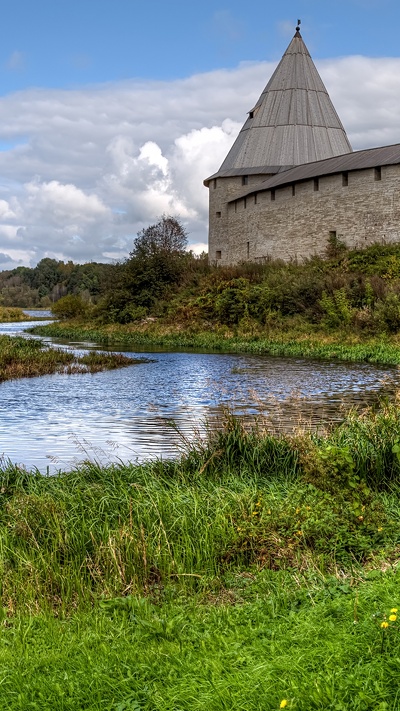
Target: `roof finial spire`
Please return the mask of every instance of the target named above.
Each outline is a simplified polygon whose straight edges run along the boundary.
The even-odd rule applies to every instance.
[[[298,19],[297,21],[296,32],[295,36],[301,37],[300,32],[301,19]]]

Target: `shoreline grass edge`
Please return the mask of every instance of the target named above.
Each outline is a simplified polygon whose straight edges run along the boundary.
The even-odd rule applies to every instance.
[[[175,332],[171,329],[155,330],[129,327],[125,328],[108,327],[96,328],[89,324],[59,322],[43,326],[36,326],[29,329],[30,333],[64,339],[87,339],[110,346],[137,346],[141,348],[149,347],[178,349],[183,348],[207,350],[224,353],[247,353],[257,355],[267,355],[283,357],[300,357],[323,360],[337,360],[355,362],[366,362],[378,365],[400,366],[400,345],[396,339],[384,338],[367,339],[363,342],[356,342],[348,333],[320,334],[303,334],[282,333],[265,336],[261,334],[251,335],[213,333],[209,331],[199,331],[194,333],[182,330]]]

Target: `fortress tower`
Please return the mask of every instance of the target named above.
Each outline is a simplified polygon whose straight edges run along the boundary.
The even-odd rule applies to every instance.
[[[268,244],[264,248],[258,243],[257,254],[251,246],[251,241],[247,236],[238,243],[230,232],[229,205],[234,204],[235,212],[237,205],[235,199],[241,197],[254,186],[293,167],[350,153],[352,149],[343,126],[308,51],[297,25],[295,34],[275,71],[254,107],[248,113],[248,117],[231,149],[217,172],[203,182],[209,189],[209,260],[227,263],[268,256]],[[244,210],[246,207],[246,197],[244,197]]]

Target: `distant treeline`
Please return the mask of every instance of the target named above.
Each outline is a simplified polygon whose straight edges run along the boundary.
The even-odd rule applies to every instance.
[[[66,262],[44,257],[34,268],[22,267],[0,272],[0,306],[18,306],[23,308],[42,307],[51,307],[54,302],[67,295],[79,295],[86,303],[96,303],[100,296],[109,289],[112,277],[111,275],[116,266],[109,264],[97,263],[75,264],[71,261]]]

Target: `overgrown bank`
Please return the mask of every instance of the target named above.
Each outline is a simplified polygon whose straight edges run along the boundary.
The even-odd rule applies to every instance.
[[[397,335],[377,337],[359,337],[355,334],[338,329],[329,331],[282,328],[269,329],[267,333],[250,331],[245,328],[231,329],[219,326],[205,330],[197,330],[192,326],[185,330],[179,324],[147,322],[143,324],[111,325],[100,325],[79,320],[56,322],[47,326],[36,326],[29,330],[34,334],[64,339],[96,341],[113,347],[124,346],[141,349],[149,348],[206,350],[236,353],[251,353],[257,355],[269,355],[285,357],[299,357],[351,361],[363,361],[383,365],[400,365],[400,342]]]
[[[286,355],[368,360],[372,362],[399,364],[400,296],[400,245],[374,245],[368,249],[348,251],[342,244],[331,244],[326,259],[314,258],[302,263],[267,262],[263,264],[246,263],[232,267],[209,265],[204,257],[197,258],[181,249],[165,248],[150,235],[139,236],[129,259],[117,266],[112,285],[95,304],[84,303],[79,296],[69,295],[59,300],[52,308],[60,322],[37,332],[52,335],[87,337],[112,344],[151,345],[165,347],[187,347]]]
[[[73,471],[50,478],[3,463],[0,490],[1,600],[3,615],[1,660],[5,671],[0,693],[5,708],[144,710],[234,709],[250,711],[273,711],[285,700],[289,709],[360,710],[397,709],[399,634],[397,611],[399,601],[400,445],[400,417],[396,404],[358,418],[350,416],[344,424],[324,436],[303,435],[274,437],[260,427],[249,432],[228,415],[224,429],[186,451],[180,460],[106,467],[88,462]]]
[[[88,372],[92,373],[131,365],[142,361],[131,359],[119,354],[92,352],[79,356],[71,351],[50,348],[41,341],[20,337],[0,336],[0,382],[23,377],[35,377],[48,374],[57,373],[71,374]]]
[[[1,577],[3,605],[13,611],[18,608],[71,609],[92,605],[96,599],[129,594],[148,594],[169,586],[188,594],[194,591],[210,594],[227,576],[253,565],[274,570],[319,570],[323,574],[334,574],[338,567],[349,576],[355,565],[368,565],[392,552],[399,540],[400,419],[396,403],[375,414],[349,417],[346,422],[325,437],[307,434],[276,437],[258,428],[247,432],[236,419],[228,416],[223,430],[192,446],[181,459],[105,467],[89,462],[67,474],[49,477],[4,463],[1,472],[1,504],[0,536],[7,552]]]

